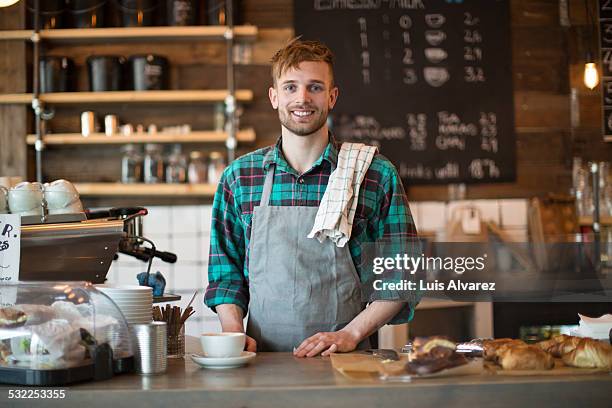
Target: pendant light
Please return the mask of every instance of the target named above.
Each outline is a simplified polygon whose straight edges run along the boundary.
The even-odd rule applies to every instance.
[[[589,89],[593,90],[599,83],[599,74],[596,67],[595,63],[591,61],[590,63],[588,59],[585,65],[584,76],[584,83]]]
[[[586,17],[589,33],[587,37],[587,51],[585,60],[585,64],[583,80],[586,87],[592,90],[599,84],[599,73],[591,51],[591,47],[593,40],[592,29],[591,25],[593,22],[591,18],[590,9],[588,5],[588,0],[584,0],[585,4]]]
[[[18,2],[20,0],[0,0],[0,7],[7,7],[12,5]]]

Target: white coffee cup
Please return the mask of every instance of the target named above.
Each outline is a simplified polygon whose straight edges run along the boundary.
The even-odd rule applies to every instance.
[[[225,333],[203,333],[200,338],[200,340],[204,353],[209,357],[235,357],[240,356],[245,347],[246,337],[244,333],[223,332]]]
[[[8,195],[8,201],[10,212],[15,214],[19,214],[23,216],[30,215],[42,215],[43,189],[42,185],[39,183],[22,182],[10,189]]]
[[[0,214],[3,214],[8,213],[8,204],[7,199],[8,191],[5,187],[1,186],[0,187]]]

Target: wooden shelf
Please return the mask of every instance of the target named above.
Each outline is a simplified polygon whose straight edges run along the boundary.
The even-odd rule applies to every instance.
[[[111,183],[76,183],[75,186],[81,197],[120,197],[153,196],[164,197],[179,196],[202,197],[210,197],[214,196],[217,186],[209,184],[133,184]]]
[[[0,94],[0,105],[5,104],[31,104],[32,100],[32,94]]]
[[[76,133],[51,134],[47,134],[44,139],[45,144],[50,145],[85,145],[108,144],[120,144],[165,143],[221,143],[226,141],[228,136],[226,132],[205,131],[195,131],[188,134],[172,134],[160,133],[152,135],[147,134],[127,136],[117,135],[109,137],[102,133],[96,133],[86,137]],[[236,137],[239,142],[255,142],[255,131],[251,128],[238,131]],[[37,135],[29,134],[26,139],[28,145],[34,145]]]
[[[0,40],[30,40],[33,34],[33,30],[0,30]]]
[[[56,29],[40,31],[40,39],[54,43],[70,43],[75,44],[97,42],[107,42],[144,41],[178,41],[201,40],[211,40],[216,41],[225,39],[226,26],[193,26],[181,27],[158,26],[154,27],[129,27],[81,29]],[[258,30],[255,25],[234,26],[234,38],[238,41],[253,41],[257,39]],[[0,30],[0,40],[30,40],[33,34],[33,30]]]
[[[592,226],[593,221],[591,216],[582,216],[580,217],[579,218],[579,225],[582,226]],[[600,224],[603,225],[612,225],[612,216],[601,216],[600,219]]]
[[[612,142],[612,136],[605,136],[604,139],[605,142]]]
[[[51,104],[62,104],[71,105],[85,103],[95,104],[118,103],[186,103],[191,102],[208,103],[223,102],[228,94],[228,90],[165,90],[161,91],[124,91],[102,92],[70,92],[52,93],[40,94],[40,101]],[[0,104],[30,104],[32,100],[32,94],[0,94]],[[250,90],[236,90],[235,96],[238,102],[248,102],[253,100],[253,92]]]

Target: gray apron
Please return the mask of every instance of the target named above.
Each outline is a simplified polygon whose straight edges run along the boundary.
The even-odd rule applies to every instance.
[[[255,207],[252,222],[249,263],[249,286],[250,298],[247,334],[257,340],[257,351],[291,351],[309,337],[319,332],[337,331],[345,326],[366,307],[361,301],[360,281],[347,245],[339,248],[327,238],[322,244],[316,239],[306,238],[313,226],[318,208],[302,206],[270,206],[269,202],[273,183],[275,165],[271,164],[267,172],[260,205]],[[366,339],[358,348],[368,348],[370,343]]]

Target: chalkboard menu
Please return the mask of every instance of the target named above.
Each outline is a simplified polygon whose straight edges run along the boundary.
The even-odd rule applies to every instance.
[[[395,164],[403,180],[409,184],[422,184],[503,182],[515,180],[516,154],[511,66],[510,14],[508,0],[294,0],[295,32],[303,38],[320,40],[331,48],[335,56],[335,79],[340,91],[338,103],[332,112],[332,128],[339,139],[378,145],[381,152]]]
[[[600,55],[602,63],[602,79],[601,84],[602,88],[603,122],[603,133],[606,138],[612,137],[612,0],[599,0],[599,7],[600,44],[601,44]]]

